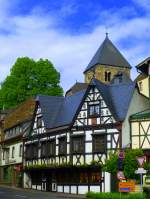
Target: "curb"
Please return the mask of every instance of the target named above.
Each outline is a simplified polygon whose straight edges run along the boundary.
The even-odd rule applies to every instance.
[[[82,199],[86,199],[85,195],[78,194],[80,195],[66,193],[50,192],[43,192],[39,190],[29,189],[20,188],[12,186],[8,186],[6,185],[0,184],[0,187],[4,188],[8,188],[9,189],[21,191],[33,193],[39,193],[37,192],[42,193],[44,194],[42,195],[47,195],[48,197],[48,195],[57,197],[58,198],[66,198],[79,199],[77,198]]]

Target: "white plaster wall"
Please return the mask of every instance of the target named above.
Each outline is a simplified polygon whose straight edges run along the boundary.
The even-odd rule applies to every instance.
[[[20,145],[24,145],[23,144],[22,142],[17,142],[19,143],[12,144],[8,146],[9,150],[9,163],[7,164],[15,164],[22,163],[22,156],[19,156],[20,146]],[[12,158],[12,148],[15,147],[14,158]],[[2,157],[2,166],[6,165],[5,160],[4,161]],[[6,160],[6,157],[5,158]]]
[[[88,192],[88,186],[78,186],[78,193],[80,194],[84,194]]]
[[[146,96],[149,97],[149,88],[148,90],[149,86],[149,79],[147,76],[145,79],[138,81],[138,87],[141,81],[142,85],[142,90],[140,90],[140,94],[141,93]]]
[[[59,192],[63,192],[63,186],[57,186],[57,191]]]
[[[76,194],[77,192],[77,186],[71,186],[71,193]]]
[[[65,193],[69,193],[69,186],[64,186],[64,191]]]
[[[93,186],[90,186],[90,191],[96,192],[100,192],[100,186],[95,186],[97,185]]]
[[[107,192],[110,192],[111,190],[111,178],[110,173],[106,172],[104,172],[104,176],[105,182],[104,180],[105,186],[104,184],[105,190],[103,191]]]
[[[149,100],[145,97],[138,93],[137,89],[135,89],[133,95],[132,99],[130,103],[126,118],[124,122],[123,121],[122,132],[122,145],[126,145],[130,143],[130,126],[129,119],[130,115],[131,115],[138,112],[145,110],[149,108]]]

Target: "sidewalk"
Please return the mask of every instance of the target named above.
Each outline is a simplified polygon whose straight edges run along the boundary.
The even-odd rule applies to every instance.
[[[86,199],[85,195],[78,194],[80,195],[72,194],[65,193],[49,192],[43,192],[38,190],[28,189],[19,188],[11,186],[4,185],[0,184],[0,187],[5,188],[16,190],[31,193],[36,193],[40,192],[38,193],[43,193],[43,195],[50,196],[54,196],[60,198],[65,198],[80,199]]]

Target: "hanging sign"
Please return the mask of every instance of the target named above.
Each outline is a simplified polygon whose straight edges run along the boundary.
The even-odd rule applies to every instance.
[[[125,180],[125,177],[123,172],[122,171],[118,171],[117,174],[117,178],[120,180]]]

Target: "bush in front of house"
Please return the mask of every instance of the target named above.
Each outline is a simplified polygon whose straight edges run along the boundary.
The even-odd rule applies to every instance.
[[[143,191],[146,195],[148,199],[150,198],[150,187],[143,187]]]
[[[120,197],[120,193],[111,193],[95,192],[88,192],[86,195],[87,198],[92,199],[121,199],[119,198],[124,199],[146,199],[145,195],[140,193],[123,194],[122,193]]]

